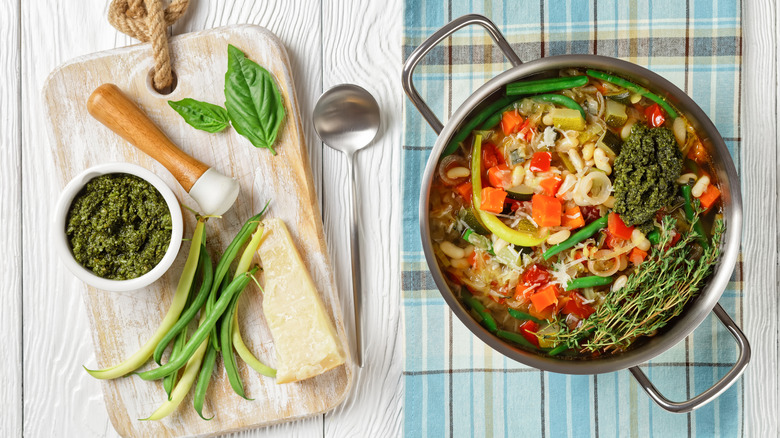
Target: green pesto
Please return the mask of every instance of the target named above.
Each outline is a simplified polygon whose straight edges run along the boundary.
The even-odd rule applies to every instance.
[[[636,225],[645,232],[649,232],[652,228],[653,215],[661,208],[671,203],[677,191],[676,181],[680,174],[684,161],[672,131],[666,128],[649,128],[640,124],[635,124],[629,137],[623,145],[614,165],[614,195],[616,200],[614,208],[626,225]]]
[[[170,211],[163,197],[150,183],[136,176],[122,173],[101,175],[89,181],[76,196],[69,210],[66,225],[66,231],[73,254],[77,262],[100,277],[115,280],[125,280],[138,277],[148,272],[161,261],[170,243],[172,223]]]

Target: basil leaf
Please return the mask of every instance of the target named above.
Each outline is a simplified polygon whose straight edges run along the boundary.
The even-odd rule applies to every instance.
[[[202,102],[190,98],[186,98],[179,101],[168,101],[169,105],[184,118],[185,122],[197,129],[213,133],[224,130],[229,125],[229,119],[227,111],[223,107],[206,102]]]
[[[255,147],[267,148],[275,155],[273,147],[281,124],[285,116],[285,112],[281,96],[273,78],[267,70],[247,58],[242,51],[229,44],[228,49],[228,68],[225,78],[225,106],[233,126],[238,133],[248,138]]]

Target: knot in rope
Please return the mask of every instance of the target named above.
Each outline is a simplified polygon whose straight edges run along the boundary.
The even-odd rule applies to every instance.
[[[158,90],[162,90],[170,86],[173,80],[167,36],[167,27],[171,26],[185,13],[190,0],[172,0],[169,6],[163,9],[161,0],[113,0],[109,6],[108,17],[109,22],[119,31],[143,42],[151,42],[155,66],[153,79],[154,87]]]

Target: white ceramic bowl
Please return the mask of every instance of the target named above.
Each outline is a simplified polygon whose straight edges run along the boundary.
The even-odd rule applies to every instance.
[[[172,190],[157,176],[145,168],[129,163],[116,162],[97,165],[87,169],[72,179],[64,189],[59,198],[56,207],[53,222],[53,241],[55,249],[63,263],[73,274],[86,283],[96,288],[109,291],[128,291],[142,288],[152,283],[161,277],[170,267],[178,254],[183,233],[183,222],[181,208],[177,199]],[[152,184],[159,192],[166,202],[171,215],[172,225],[170,244],[165,254],[159,263],[151,270],[142,276],[127,280],[113,280],[100,277],[77,262],[73,256],[65,230],[67,214],[74,198],[89,180],[99,176],[114,173],[124,173],[134,175]]]

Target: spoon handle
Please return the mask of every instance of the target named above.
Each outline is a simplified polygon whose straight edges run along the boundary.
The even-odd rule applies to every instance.
[[[354,312],[355,335],[356,345],[356,361],[358,366],[362,368],[363,364],[362,338],[361,319],[361,298],[360,289],[361,281],[360,270],[359,227],[358,217],[357,194],[357,177],[354,162],[354,154],[347,154],[348,165],[351,181],[351,203],[352,217],[350,233],[350,238],[352,273],[352,288]]]

